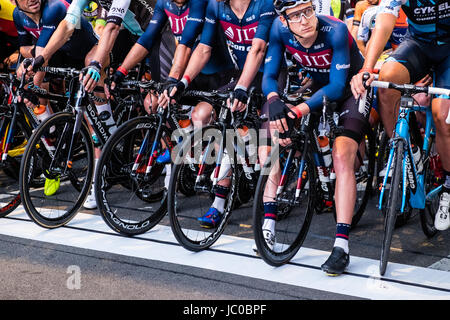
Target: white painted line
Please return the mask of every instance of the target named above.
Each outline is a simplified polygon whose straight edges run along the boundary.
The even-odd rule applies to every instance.
[[[380,279],[378,268],[379,262],[375,260],[351,256],[351,262],[346,274],[336,277],[328,277],[320,269],[320,265],[328,258],[329,252],[306,248],[302,248],[289,264],[276,268],[268,265],[261,258],[255,258],[252,250],[253,240],[223,235],[210,250],[194,253],[179,246],[169,227],[158,225],[147,233],[134,238],[119,236],[106,225],[100,216],[80,213],[66,227],[50,230],[42,228],[30,221],[21,220],[28,219],[21,206],[9,216],[0,220],[0,233],[6,235],[87,249],[202,268],[308,288],[371,299],[405,300],[426,299],[450,299],[450,272],[393,263],[389,263],[386,275]]]

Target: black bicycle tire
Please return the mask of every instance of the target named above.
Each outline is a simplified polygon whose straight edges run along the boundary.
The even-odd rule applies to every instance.
[[[5,217],[16,209],[21,203],[21,199],[20,190],[19,190],[18,194],[10,201],[2,207],[0,207],[0,218]],[[19,117],[21,118],[17,118],[17,124],[16,129],[20,128],[20,129],[25,135],[25,139],[29,140],[33,132],[24,119],[25,118]],[[12,172],[17,171],[18,174],[20,170],[20,162],[11,162],[16,159],[12,159],[10,163],[14,167]],[[6,174],[12,178],[19,180],[19,174],[15,178],[7,173],[6,170],[11,169],[7,167],[2,169]],[[9,155],[7,159],[8,162]]]
[[[389,189],[387,205],[388,204],[384,222],[384,234],[381,248],[380,265],[380,274],[384,275],[386,270],[389,257],[393,233],[397,216],[397,210],[398,202],[401,201],[399,190],[398,188],[394,188],[393,186],[401,187],[402,183],[402,170],[404,151],[403,140],[398,140],[395,147],[394,157],[395,163],[393,168],[392,181],[391,186]]]
[[[154,120],[146,116],[141,116],[127,121],[120,126],[107,141],[102,150],[102,154],[99,160],[95,173],[95,180],[99,182],[94,184],[94,192],[98,206],[98,210],[105,223],[113,230],[121,234],[129,236],[133,236],[145,233],[151,229],[160,222],[167,212],[167,196],[163,201],[160,208],[156,212],[146,219],[138,223],[127,223],[118,217],[116,217],[113,211],[109,209],[108,201],[102,189],[104,182],[102,171],[105,161],[108,161],[108,157],[114,148],[116,143],[121,141],[123,135],[128,133],[139,125],[149,123],[155,127]],[[163,125],[162,129],[168,134],[169,129]]]
[[[430,201],[426,201],[425,208],[420,210],[420,219],[422,231],[423,231],[427,238],[431,238],[435,236],[438,232],[434,225],[434,220],[436,212],[433,206],[432,200]],[[424,173],[425,195],[430,191],[430,183],[431,183],[430,179],[432,176],[430,171],[430,161],[426,161],[424,164]]]
[[[88,166],[87,176],[85,183],[75,204],[67,213],[58,218],[47,218],[39,214],[32,204],[32,202],[29,197],[29,193],[26,189],[27,184],[25,172],[29,171],[30,158],[33,154],[33,150],[32,146],[36,145],[40,138],[42,133],[43,132],[53,125],[53,122],[66,118],[65,123],[75,122],[75,117],[73,113],[67,112],[61,112],[54,114],[41,123],[41,124],[32,135],[23,156],[20,169],[20,191],[22,198],[22,203],[27,214],[35,223],[45,228],[51,229],[60,227],[66,224],[73,219],[87,197],[92,179],[93,173],[92,171],[93,165],[94,148],[93,143],[87,124],[83,121],[79,131],[87,143],[88,161],[92,164]]]
[[[186,249],[190,251],[197,252],[205,250],[214,244],[220,237],[223,233],[230,217],[232,209],[234,205],[234,201],[228,201],[224,211],[224,216],[219,225],[217,231],[213,232],[207,240],[197,241],[193,241],[184,235],[182,228],[177,218],[177,214],[175,209],[176,201],[175,195],[177,188],[178,177],[182,167],[184,166],[183,162],[177,154],[175,164],[173,165],[171,179],[169,184],[168,197],[167,196],[168,204],[168,213],[172,231],[179,244],[180,244]],[[237,171],[234,165],[232,165],[232,170],[230,191],[228,195],[228,199],[234,199],[236,187],[236,177]],[[194,137],[196,137],[196,130],[190,134],[190,139],[186,139],[179,150],[185,150],[186,144],[190,144]],[[219,125],[208,125],[199,130],[203,132],[213,129],[221,131]]]
[[[287,263],[293,258],[302,246],[308,232],[313,217],[315,212],[315,204],[317,201],[313,195],[313,193],[309,193],[307,204],[307,208],[303,225],[299,230],[298,234],[293,242],[285,252],[281,253],[275,253],[268,248],[262,232],[261,216],[264,212],[261,205],[265,187],[269,174],[261,174],[258,180],[252,211],[253,219],[253,232],[256,246],[259,254],[267,264],[277,267]],[[316,190],[316,168],[311,158],[307,155],[306,160],[309,180],[309,190]],[[280,150],[280,154],[287,148],[289,147],[284,147]],[[272,154],[278,154],[275,150]],[[264,170],[268,170],[266,166]],[[275,163],[273,160],[271,163]]]

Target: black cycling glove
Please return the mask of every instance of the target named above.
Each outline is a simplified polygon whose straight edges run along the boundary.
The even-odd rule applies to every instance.
[[[236,99],[240,102],[244,104],[247,104],[248,100],[248,95],[247,91],[242,88],[235,88],[233,92],[234,99]]]
[[[278,96],[268,99],[269,109],[270,121],[273,121],[285,119],[287,124],[287,128],[284,128],[286,132],[280,134],[280,138],[283,139],[290,137],[290,133],[295,124],[295,122],[298,118],[296,114],[288,107],[286,105]],[[286,114],[291,113],[295,115],[295,118],[293,119]]]

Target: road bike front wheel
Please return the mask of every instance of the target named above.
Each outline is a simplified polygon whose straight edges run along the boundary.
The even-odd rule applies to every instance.
[[[404,173],[402,169],[404,153],[404,140],[397,140],[394,153],[394,163],[392,177],[392,182],[389,190],[387,202],[387,208],[384,220],[384,235],[381,248],[380,267],[380,274],[384,276],[386,269],[389,258],[391,243],[397,217],[400,212],[402,203],[403,185],[402,177]]]
[[[221,142],[225,140],[219,126],[211,125],[195,131],[183,142],[178,152],[173,169],[168,194],[168,211],[172,230],[177,240],[184,248],[195,252],[207,249],[217,241],[223,232],[230,217],[234,203],[236,187],[236,169],[227,156],[222,159],[220,170],[222,177],[215,186],[213,182],[213,177]],[[216,222],[207,225],[200,219],[208,213],[214,201],[220,182],[228,179],[229,191],[225,198],[224,213],[217,213],[219,218],[213,218]]]
[[[317,202],[323,200],[314,198],[317,193],[316,173],[313,161],[306,155],[305,165],[301,173],[300,154],[295,147],[289,146],[280,149],[276,148],[272,149],[271,155],[264,167],[258,181],[253,207],[253,229],[256,246],[259,254],[265,262],[273,266],[280,266],[290,261],[295,255],[303,244],[310,226]],[[266,241],[265,235],[266,219],[264,208],[265,203],[276,203],[277,210],[274,231],[274,242]],[[280,193],[274,194],[281,179],[285,185]],[[284,177],[281,173],[286,166],[287,168]],[[291,165],[285,166],[288,161]]]
[[[157,158],[166,150],[170,150],[172,145],[168,128],[163,125],[161,129],[161,138],[153,154],[151,154],[152,147],[156,139],[157,123],[154,118],[145,116],[132,119],[120,126],[108,140],[104,147],[96,169],[94,188],[99,211],[102,217],[109,227],[119,233],[130,236],[141,234],[146,232],[158,224],[167,212],[167,202],[166,197],[169,179],[172,165],[170,160],[166,163],[158,163]],[[153,163],[147,172],[150,156],[153,156]]]
[[[46,228],[55,228],[65,225],[75,216],[85,199],[89,190],[93,174],[93,142],[86,124],[82,122],[77,135],[73,136],[75,117],[72,113],[62,112],[53,115],[47,119],[38,127],[29,140],[21,163],[20,174],[20,190],[24,208],[31,219],[39,225]],[[37,176],[45,180],[44,188],[34,183]],[[71,160],[68,162],[69,150],[71,150]]]

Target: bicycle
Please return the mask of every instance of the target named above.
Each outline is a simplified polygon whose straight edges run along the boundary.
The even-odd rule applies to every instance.
[[[280,266],[290,261],[302,246],[307,234],[314,215],[323,208],[323,203],[328,199],[334,203],[334,180],[329,178],[329,172],[332,164],[328,167],[324,165],[324,155],[319,146],[317,128],[320,123],[329,125],[331,142],[338,135],[341,129],[336,125],[334,113],[337,103],[331,103],[324,97],[322,113],[311,113],[302,118],[299,126],[292,129],[291,136],[292,144],[283,147],[277,146],[272,149],[271,155],[263,166],[256,190],[253,208],[253,229],[257,252],[267,264],[274,266]],[[372,190],[372,181],[374,166],[374,147],[372,135],[368,131],[367,138],[369,142],[363,144],[366,148],[365,153],[357,158],[367,158],[359,164],[365,168],[362,172],[359,180],[357,175],[357,190],[363,191],[364,196],[358,195],[355,205],[354,214],[355,224],[360,219]],[[275,239],[272,244],[265,240],[263,228],[265,217],[263,203],[272,202],[277,204],[275,231]],[[283,95],[282,99],[288,104],[297,105],[306,99],[301,95]]]
[[[166,151],[170,153],[174,145],[171,139],[172,132],[180,128],[178,120],[185,118],[184,111],[177,105],[170,105],[166,109],[159,107],[155,113],[133,118],[122,124],[110,138],[104,147],[95,174],[97,182],[94,186],[99,211],[106,224],[116,232],[130,236],[141,234],[153,228],[167,214],[167,196],[168,180],[171,170],[170,158],[164,163],[158,161],[159,156],[163,155]],[[121,86],[128,86],[142,89],[146,92],[153,90],[159,92],[163,90],[163,85],[152,81],[124,81]],[[122,157],[112,161],[117,150],[121,150]]]
[[[397,218],[404,213],[408,206],[421,210],[421,223],[425,233],[430,235],[434,234],[434,217],[433,204],[437,199],[441,186],[436,187],[431,183],[430,156],[435,135],[435,130],[432,116],[431,108],[416,106],[412,95],[416,93],[422,93],[438,95],[450,95],[450,90],[433,87],[421,87],[409,84],[402,85],[381,81],[373,81],[370,86],[374,87],[397,90],[401,92],[400,105],[398,116],[393,135],[389,143],[389,154],[386,174],[383,180],[378,207],[382,211],[386,203],[386,211],[384,222],[384,236],[382,244],[379,269],[381,276],[385,274],[389,257],[393,232]],[[425,112],[426,116],[424,139],[414,138],[410,123],[415,111]],[[419,173],[413,154],[412,138],[421,152],[419,163],[423,163],[423,168]],[[388,185],[389,171],[393,171],[391,181]],[[386,202],[384,200],[386,190],[388,193]]]
[[[50,93],[46,90],[35,86],[26,82],[24,74],[19,81],[13,74],[0,74],[0,81],[2,88],[2,93],[3,97],[0,103],[0,167],[7,176],[5,188],[0,201],[0,217],[6,216],[18,207],[21,202],[21,198],[19,190],[19,177],[20,163],[28,141],[32,135],[32,131],[40,125],[40,121],[32,110],[19,100],[29,94],[33,94],[39,97],[50,99],[56,109],[67,102],[67,98],[63,95]],[[36,174],[31,181],[37,187],[42,187],[45,181]]]
[[[39,70],[71,79],[69,89],[69,98],[66,110],[52,115],[44,121],[29,139],[21,164],[19,177],[20,181],[20,190],[25,211],[34,222],[45,228],[56,228],[66,224],[75,216],[83,203],[89,191],[93,175],[94,151],[94,142],[84,116],[90,123],[97,139],[96,145],[103,146],[109,138],[111,134],[107,125],[101,121],[96,111],[93,101],[95,97],[91,94],[87,94],[78,79],[81,71],[70,68],[43,67]],[[59,187],[55,194],[47,196],[33,184],[30,178],[36,174],[35,172],[42,173],[45,178],[61,181]],[[120,152],[115,154],[120,158]]]
[[[247,133],[251,135],[250,144],[255,143],[258,133],[251,129],[259,128],[260,122],[264,120],[257,113],[257,108],[262,104],[262,95],[255,93],[253,89],[249,91],[249,98],[245,113],[231,113],[227,105],[227,100],[232,98],[232,93],[188,91],[183,94],[183,99],[191,99],[209,102],[218,113],[217,119],[211,124],[195,130],[189,135],[183,137],[183,143],[179,144],[175,157],[168,193],[168,213],[172,230],[178,242],[188,250],[196,252],[207,249],[216,242],[225,229],[232,212],[238,206],[237,201],[250,201],[248,194],[252,195],[257,181],[258,169],[256,151],[251,154],[246,151],[245,143],[239,131],[248,127]],[[198,219],[204,215],[210,207],[214,198],[220,181],[228,176],[230,180],[229,192],[226,198],[225,206],[222,218],[217,225],[209,229],[200,225]],[[242,190],[242,184],[246,190],[245,200],[237,197],[238,190]]]

